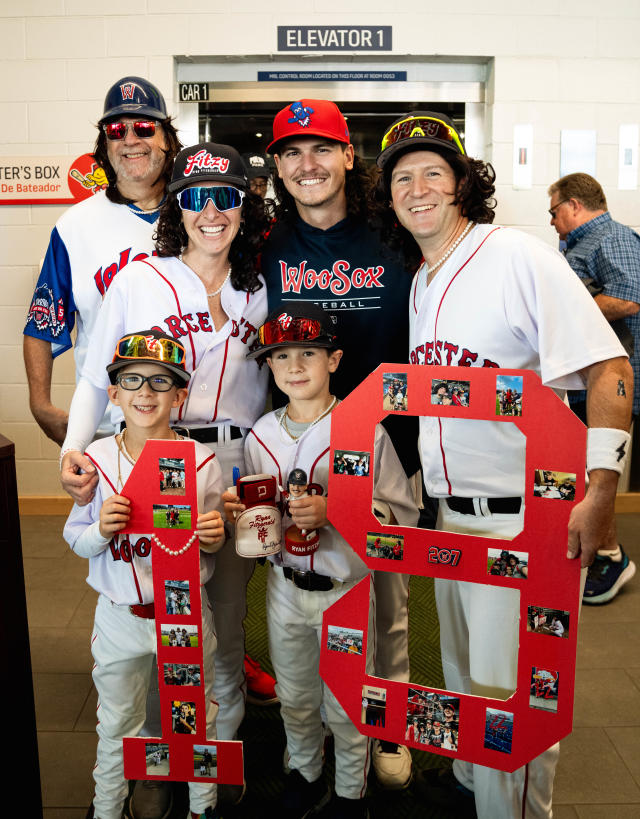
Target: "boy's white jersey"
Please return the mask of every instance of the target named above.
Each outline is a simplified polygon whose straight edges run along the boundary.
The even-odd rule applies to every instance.
[[[330,461],[331,415],[327,416],[316,424],[307,428],[297,440],[292,439],[279,422],[280,409],[259,419],[247,437],[245,444],[245,456],[248,474],[266,473],[275,476],[280,487],[286,487],[288,474],[296,467],[306,471],[309,483],[318,484],[322,489],[323,497],[327,495]],[[288,565],[300,570],[311,571],[344,581],[353,581],[365,577],[370,570],[339,533],[330,523],[319,529],[320,540],[317,552],[307,556],[292,555],[285,550],[268,558],[276,565]],[[389,504],[400,525],[413,526],[417,523],[417,510],[410,495],[403,471],[391,442],[384,428],[377,425],[375,437],[374,498]],[[283,531],[294,522],[285,514],[283,518]]]
[[[89,559],[89,574],[86,582],[93,588],[119,605],[140,605],[154,602],[151,559],[152,543],[150,533],[118,535],[105,543],[98,531],[101,507],[108,497],[120,493],[133,468],[129,461],[119,452],[115,435],[94,441],[86,450],[97,469],[99,480],[93,500],[82,508],[74,504],[64,528],[63,536],[73,551]],[[221,510],[221,495],[224,487],[220,467],[214,453],[202,444],[195,442],[198,508],[200,514],[215,509]],[[202,585],[212,576],[215,564],[215,555],[200,551],[200,577]],[[188,537],[185,532],[185,543]]]

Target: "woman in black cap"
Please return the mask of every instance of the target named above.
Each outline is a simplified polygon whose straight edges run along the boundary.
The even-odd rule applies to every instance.
[[[244,165],[238,152],[230,146],[206,142],[183,149],[177,157],[158,224],[156,239],[157,256],[134,260],[112,280],[93,331],[83,372],[72,403],[67,437],[62,451],[83,450],[94,434],[106,404],[107,364],[119,338],[141,326],[158,327],[181,342],[187,351],[187,367],[192,373],[188,397],[173,421],[177,431],[209,445],[218,458],[227,487],[233,483],[233,467],[244,472],[244,437],[264,409],[268,374],[245,356],[267,314],[266,288],[255,264],[268,223],[262,199],[249,192]],[[233,739],[244,714],[244,636],[241,625],[246,611],[246,584],[253,568],[253,561],[236,556],[233,543],[228,542],[218,554],[213,588],[208,589],[214,612],[218,642],[215,691],[220,707],[217,724],[219,739]]]

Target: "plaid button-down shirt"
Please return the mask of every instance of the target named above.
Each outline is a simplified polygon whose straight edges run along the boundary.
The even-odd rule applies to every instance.
[[[566,258],[573,270],[582,278],[592,278],[596,284],[602,287],[604,295],[640,304],[640,236],[628,227],[613,220],[607,211],[568,233],[566,239],[567,246]],[[634,372],[634,389],[633,414],[640,412],[640,311],[624,318],[634,338],[635,350],[630,362]]]

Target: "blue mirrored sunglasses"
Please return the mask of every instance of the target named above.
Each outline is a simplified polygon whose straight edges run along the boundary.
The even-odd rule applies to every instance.
[[[212,187],[192,187],[184,189],[177,194],[178,203],[181,209],[196,212],[200,212],[204,210],[208,201],[211,200],[214,206],[218,211],[222,212],[237,208],[242,205],[244,193],[236,188],[229,186],[214,186]]]

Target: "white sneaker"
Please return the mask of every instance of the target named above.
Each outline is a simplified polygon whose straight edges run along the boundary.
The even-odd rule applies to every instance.
[[[410,753],[407,747],[393,743],[385,742],[375,739],[373,745],[372,762],[377,779],[381,787],[392,790],[400,790],[408,787],[412,779],[412,761]]]

